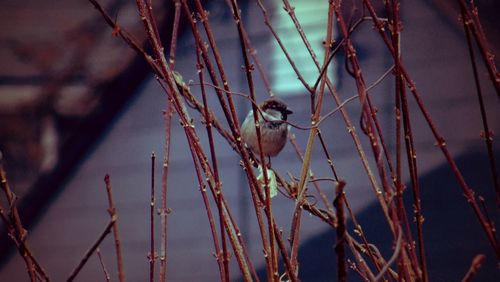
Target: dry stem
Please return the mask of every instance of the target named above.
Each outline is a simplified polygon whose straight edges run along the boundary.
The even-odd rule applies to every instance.
[[[469,269],[466,274],[462,280],[462,282],[467,282],[471,281],[473,277],[477,274],[478,271],[481,267],[486,258],[485,255],[481,254],[479,254],[474,257],[471,263],[471,265]]]
[[[104,230],[95,242],[89,249],[85,254],[80,262],[74,270],[72,271],[67,280],[67,282],[73,281],[86,263],[90,257],[98,248],[101,243],[111,231],[111,227],[112,229],[114,227],[117,220],[117,216],[112,216],[111,220],[109,222]]]
[[[45,281],[51,281],[47,273],[35,258],[27,242],[27,233],[22,224],[16,204],[17,200],[17,196],[13,193],[7,180],[6,173],[3,167],[3,157],[0,151],[0,185],[6,197],[9,208],[7,209],[8,213],[6,214],[5,210],[0,205],[0,216],[8,231],[9,236],[14,242],[18,250],[26,265],[27,272],[30,277],[31,281],[38,281],[40,276]]]
[[[125,282],[125,276],[123,267],[123,263],[121,245],[120,237],[119,236],[118,223],[116,222],[118,218],[113,200],[112,189],[110,180],[110,176],[106,174],[104,180],[106,185],[106,189],[108,198],[108,212],[113,222],[112,226],[113,230],[114,239],[117,264],[119,280],[121,282]]]

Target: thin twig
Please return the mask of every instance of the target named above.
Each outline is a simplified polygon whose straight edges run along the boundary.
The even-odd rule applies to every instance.
[[[155,242],[155,225],[154,223],[155,207],[155,161],[156,157],[154,151],[151,155],[151,187],[150,210],[150,251],[148,255],[148,258],[150,266],[150,282],[154,282],[155,264],[156,259]]]
[[[175,61],[175,55],[177,44],[180,19],[181,12],[182,12],[181,8],[181,4],[180,0],[172,0],[174,1],[175,9],[173,25],[172,32],[170,47],[170,51],[169,60],[172,69],[174,69]]]
[[[349,61],[352,68],[352,74],[355,80],[361,106],[361,128],[370,141],[370,143],[374,156],[381,181],[385,194],[380,195],[379,200],[383,206],[387,206],[388,199],[392,193],[389,187],[385,170],[381,157],[381,152],[380,144],[384,145],[383,137],[376,118],[376,112],[372,106],[370,100],[370,96],[367,94],[365,81],[355,49],[347,27],[339,7],[336,7],[335,11],[341,33],[346,39],[344,47],[346,54],[346,67],[348,67],[348,63]],[[395,229],[390,219],[391,214],[389,210],[390,206],[386,210],[386,216],[391,227],[393,234]]]
[[[479,202],[483,212],[486,220],[489,224],[491,227],[491,231],[494,237],[496,238],[496,230],[495,223],[492,219],[488,211],[486,204],[486,202],[483,196],[478,196]]]
[[[246,31],[244,30],[243,29],[243,34],[246,46],[247,46],[248,50],[249,53],[252,58],[253,61],[257,67],[257,69],[267,91],[269,95],[270,96],[274,96],[274,94],[271,88],[271,84],[269,80],[266,75],[264,68],[257,55],[257,51],[256,49],[252,47],[250,39]]]
[[[147,31],[149,39],[156,57],[156,62],[142,50],[138,46],[125,32],[119,32],[123,39],[145,58],[157,74],[167,85],[165,92],[171,100],[177,113],[178,113],[186,136],[191,145],[190,148],[200,163],[211,188],[215,187],[213,175],[212,171],[206,162],[207,159],[193,125],[184,105],[181,100],[181,95],[178,88],[172,71],[167,63],[163,53],[163,48],[154,31],[155,29],[154,24],[149,18],[150,16],[145,11],[147,8],[144,1],[138,0],[138,8],[143,22]],[[242,272],[246,277],[246,280],[251,280],[251,276],[250,272],[254,272],[249,260],[239,232],[233,221],[225,202],[224,205],[224,218],[228,233],[239,265]],[[238,130],[238,126],[233,117],[235,114],[234,105],[225,103],[222,99],[220,101],[233,134],[237,149],[242,155],[249,181],[252,182],[251,190],[256,193],[258,185],[254,174],[251,168],[250,159],[247,152],[242,143]],[[98,3],[94,0],[90,0],[98,9],[112,27],[117,27],[114,23],[107,20],[109,17]],[[186,14],[191,24],[194,23],[186,1],[182,1],[183,6],[186,10]],[[193,29],[199,47],[203,46],[199,32],[194,24]],[[210,64],[208,67],[210,75],[214,83],[217,81],[213,67]],[[209,62],[207,53],[203,52],[205,63]],[[219,97],[222,98],[221,91],[216,91]]]
[[[167,79],[169,90],[165,89],[167,94],[173,94],[176,109],[179,115],[188,140],[190,145],[190,150],[193,155],[199,160],[193,159],[196,168],[199,162],[207,178],[208,183],[213,195],[219,193],[215,191],[216,184],[214,175],[207,162],[208,158],[204,153],[200,143],[199,139],[194,132],[194,127],[191,123],[191,120],[188,116],[185,108],[179,105],[179,93],[177,88],[173,87],[175,83],[167,66],[163,66]],[[249,259],[247,251],[242,239],[241,234],[230,212],[227,208],[227,204],[224,199],[222,192],[220,191],[220,198],[222,199],[223,207],[223,213],[224,225],[228,234],[234,251],[236,255],[237,261],[246,281],[250,281],[250,271],[256,280],[258,280],[253,265]],[[187,7],[185,2],[183,2],[185,8]],[[163,87],[163,84],[159,84]]]
[[[241,138],[239,124],[232,97],[229,93],[225,95],[226,101],[223,96],[221,91],[216,90],[216,93],[234,139],[236,144],[237,150],[241,155],[243,164],[250,186],[254,208],[256,213],[263,246],[265,250],[269,249],[269,243],[264,235],[265,231],[262,214],[258,204],[264,199],[251,164],[248,150],[245,147]],[[200,1],[195,1],[196,7],[208,39],[211,49],[213,53],[222,83],[223,87],[230,92],[228,81],[222,63],[222,59],[209,24],[207,19],[208,13],[203,8]],[[197,44],[202,52],[201,54],[209,75],[212,81],[215,85],[219,85],[214,66],[211,62],[209,56],[206,46],[198,29],[186,0],[182,0],[182,3],[192,28],[193,34]],[[240,268],[246,279],[250,279],[251,273],[248,261],[242,261],[246,258],[242,252],[237,255]],[[243,251],[239,248],[234,251]],[[235,245],[233,243],[233,250]]]
[[[366,251],[365,250],[365,249],[357,247],[357,244],[356,244],[354,239],[347,233],[346,234],[346,241],[350,248],[357,262],[359,267],[358,266],[359,273],[362,278],[367,281],[373,281],[375,276],[369,267],[364,259],[361,254]]]
[[[478,270],[480,269],[486,258],[486,256],[482,254],[479,254],[475,256],[472,261],[470,267],[462,280],[462,282],[467,282],[471,281],[473,277],[477,274]]]
[[[333,212],[333,210],[332,206],[328,200],[327,196],[325,194],[320,187],[318,183],[315,182],[316,179],[312,173],[309,181],[307,182],[313,182],[314,185],[323,202],[323,203],[328,210]],[[298,144],[296,140],[295,134],[289,134],[289,140],[293,147],[300,161],[303,162],[304,157],[299,145]]]
[[[384,266],[377,276],[376,276],[374,280],[375,282],[379,281],[390,268],[390,264],[391,266],[400,254],[401,248],[402,237],[403,232],[400,230],[399,229],[398,234],[395,249],[395,250],[392,256],[389,260]]]
[[[475,40],[478,46],[478,48],[482,56],[490,77],[490,81],[492,82],[497,94],[498,98],[500,98],[500,74],[497,70],[494,58],[495,58],[494,54],[489,47],[488,41],[483,31],[478,15],[478,10],[474,3],[475,2],[470,0],[471,6],[468,10],[465,0],[458,0],[463,17],[462,20],[466,26],[467,25]]]
[[[362,242],[362,246],[370,259],[373,263],[378,271],[380,271],[382,267],[380,262],[377,258],[369,244],[360,224],[359,223],[356,216],[353,212],[347,199],[344,194],[344,203],[346,207],[352,222],[354,226],[354,232],[361,238]],[[355,258],[362,267],[365,272],[367,273],[368,277],[374,278],[374,274],[371,271],[366,264],[365,260],[359,260],[360,256],[354,248],[354,242],[350,243],[351,251],[355,254]],[[351,241],[355,241],[352,238]]]
[[[343,39],[341,41],[337,43],[336,47],[332,49],[326,63],[321,69],[318,77],[312,89],[316,89],[319,84],[323,75],[326,71],[329,65],[333,59],[337,52],[341,50],[341,47],[343,47],[345,42],[345,38],[341,38]],[[363,22],[370,19],[369,17],[362,17],[355,23],[352,26],[349,30],[349,33],[352,34],[360,25]],[[310,48],[309,52],[313,54],[314,54],[314,50]],[[316,65],[319,66],[319,64]]]
[[[298,274],[298,253],[300,217],[306,194],[306,186],[309,173],[313,148],[316,136],[319,132],[319,128],[313,128],[309,133],[308,139],[304,155],[304,159],[301,170],[299,183],[297,187],[297,201],[296,201],[294,214],[292,219],[291,242],[291,257],[292,265],[295,269],[297,276]],[[325,87],[328,81],[326,70],[322,77],[320,85],[319,93],[311,92],[310,101],[311,99],[311,109],[312,113],[311,122],[314,125],[320,121],[321,110],[322,110]],[[328,47],[333,40],[333,26],[334,22],[333,17],[333,6],[329,4],[328,15],[328,21],[325,41],[326,41]],[[312,50],[308,44],[304,34],[300,31],[302,30],[293,12],[293,8],[289,13],[308,49]],[[329,57],[330,47],[325,48],[324,65],[328,65],[327,58]],[[318,65],[317,61],[314,55],[311,52],[313,61]],[[318,97],[316,103],[316,95]]]
[[[229,255],[227,246],[224,222],[223,217],[224,218],[221,194],[220,192],[222,187],[219,175],[218,165],[213,137],[212,126],[212,120],[208,110],[208,102],[205,88],[203,84],[204,76],[204,67],[202,64],[200,57],[200,50],[197,53],[197,65],[203,102],[205,125],[209,142],[212,165],[214,172],[214,176],[216,183],[216,201],[219,214],[219,222],[222,247],[222,253],[216,253],[217,260],[219,264],[220,275],[223,282],[230,280],[229,273]]]
[[[96,249],[96,253],[98,257],[101,267],[105,276],[105,280],[108,282],[110,282],[110,276],[108,271],[104,263],[99,247]]]
[[[267,9],[264,6],[261,0],[257,0],[257,3],[262,12],[266,26],[267,26],[281,48],[283,52],[294,71],[297,76],[297,77],[308,91],[308,92],[313,93],[314,91],[308,84],[303,77],[295,63],[292,59],[289,53],[286,49],[283,43],[277,34],[276,30],[274,28],[271,23],[270,17],[269,17]]]
[[[232,246],[235,252],[238,264],[242,273],[246,273],[246,268],[250,268],[254,279],[258,281],[258,279],[253,266],[250,260],[245,246],[241,236],[237,234],[241,234],[230,212],[227,208],[227,204],[221,194],[224,206],[223,212],[224,216],[224,226],[226,226],[226,230],[229,235]],[[194,139],[192,145],[198,159],[202,160],[201,164],[205,174],[208,178],[208,183],[214,195],[216,194],[214,187],[216,186],[213,174],[206,161],[209,158],[204,154],[198,139],[194,134],[193,136],[191,130],[195,127],[190,125],[189,118],[186,117],[186,113],[182,107],[180,113],[181,122],[185,130],[186,136],[189,140]],[[176,92],[177,88],[173,88],[169,85],[170,91],[160,81],[160,85],[168,95],[168,93]],[[214,126],[219,130],[213,113],[210,113]],[[226,140],[231,140],[232,136],[228,135],[224,135],[224,130],[219,131],[223,136],[227,137]],[[173,100],[177,110],[179,101],[175,99]],[[196,107],[199,111],[203,111],[203,106]],[[235,145],[234,149],[238,152],[239,149]],[[250,190],[254,192],[254,189]]]
[[[344,192],[345,182],[341,180],[336,187],[336,197],[333,203],[336,209],[337,221],[338,225],[336,231],[336,239],[335,250],[337,254],[338,281],[347,281],[347,263],[345,250],[346,226],[345,227],[346,221],[344,209]]]
[[[116,255],[118,272],[119,280],[121,282],[125,282],[125,276],[123,267],[123,263],[121,245],[119,234],[118,225],[117,221],[118,217],[116,211],[113,199],[110,177],[107,173],[104,179],[106,185],[106,189],[108,197],[108,212],[113,222],[112,227],[113,227],[113,231]]]
[[[492,176],[493,185],[496,193],[497,206],[500,208],[500,182],[499,177],[497,171],[497,167],[495,158],[493,150],[493,137],[489,127],[486,111],[483,99],[483,96],[480,83],[477,65],[473,48],[472,43],[470,26],[471,22],[465,20],[466,17],[464,9],[461,10],[463,21],[463,25],[467,41],[470,60],[473,72],[476,89],[477,96],[479,104],[483,128],[482,136],[484,139],[487,148],[488,156],[490,163],[490,168]]]
[[[410,175],[414,207],[414,217],[417,227],[417,244],[419,256],[419,266],[417,265],[416,256],[412,242],[413,242],[405,208],[403,203],[402,186],[396,186],[396,201],[398,221],[404,226],[406,233],[406,249],[417,274],[424,282],[428,281],[428,276],[423,233],[423,223],[424,219],[422,213],[420,193],[420,187],[418,177],[417,154],[413,139],[413,133],[411,125],[410,113],[407,98],[406,91],[401,74],[401,47],[400,36],[401,24],[399,21],[399,8],[400,4],[398,0],[393,0],[390,5],[386,2],[386,8],[392,19],[390,20],[392,36],[392,44],[393,48],[397,53],[398,60],[395,61],[395,71],[396,87],[395,92],[398,97],[397,102],[401,102],[397,106],[401,111],[403,118],[404,139],[406,147],[408,167]],[[401,256],[398,263],[401,270],[405,269],[405,256]],[[394,172],[391,168],[391,172],[394,177]],[[409,274],[409,270],[405,272]]]
[[[160,217],[161,233],[160,254],[159,258],[160,262],[160,282],[166,282],[167,278],[167,241],[168,237],[167,216],[170,210],[167,208],[168,186],[168,178],[169,166],[170,154],[171,132],[171,124],[173,112],[173,107],[172,102],[168,99],[166,99],[167,108],[163,115],[164,117],[165,139],[163,149],[162,178],[162,189],[161,202]]]
[[[493,233],[491,225],[486,219],[484,215],[481,211],[477,202],[474,191],[467,183],[451,154],[447,147],[444,137],[441,135],[432,119],[430,114],[425,106],[420,94],[417,89],[415,84],[403,66],[401,66],[401,73],[414,98],[430,129],[440,149],[458,181],[465,197],[472,209],[487,236],[489,242],[497,257],[500,258],[500,247],[496,237]],[[378,19],[374,8],[369,1],[364,0],[365,5],[372,16],[375,28],[377,29],[385,44],[395,60],[399,61],[399,60],[386,34],[382,25]]]
[[[256,107],[252,104],[253,114],[258,145],[260,161],[263,173],[265,200],[265,212],[267,217],[269,242],[268,247],[265,251],[268,255],[264,257],[268,263],[268,281],[276,281],[279,279],[277,254],[276,251],[274,228],[274,221],[272,211],[272,200],[270,194],[269,182],[267,170],[266,159],[263,152],[262,137],[259,123],[259,119]],[[248,40],[245,40],[245,33],[243,27],[239,8],[235,0],[232,0],[230,4],[235,22],[237,26],[242,54],[244,61],[246,78],[251,98],[254,102],[256,99],[252,73],[253,68],[250,63],[247,50],[250,50],[247,46]]]
[[[80,262],[74,270],[72,271],[67,280],[67,282],[73,281],[86,263],[90,257],[99,246],[101,243],[111,231],[111,227],[112,229],[114,227],[117,220],[117,216],[112,216],[111,220],[109,222],[104,230],[95,242],[89,249],[85,254]]]
[[[363,167],[369,178],[372,187],[374,191],[377,196],[384,212],[387,216],[387,206],[382,198],[382,194],[378,184],[373,173],[371,169],[364,150],[361,144],[361,142],[348,114],[343,108],[339,108],[343,119],[347,127],[348,131],[352,138],[359,156],[363,163]],[[262,11],[263,12],[264,20],[266,23],[272,34],[278,43],[282,42],[274,31],[266,11],[261,1],[258,1],[258,4]],[[328,89],[332,95],[337,105],[340,105],[340,99],[332,83],[327,76],[322,76],[325,78]],[[292,67],[294,67],[293,61],[287,55],[287,59]],[[321,67],[318,62],[314,61],[319,71],[321,71]],[[333,1],[329,1],[330,7],[329,12],[334,5]],[[282,43],[280,46],[281,48],[286,55],[286,50]],[[311,88],[302,80],[301,80],[306,88],[309,89]],[[321,105],[321,102],[316,104]],[[329,56],[325,56],[326,59]]]
[[[14,242],[18,250],[26,265],[27,272],[32,282],[38,280],[37,275],[41,276],[42,279],[46,281],[51,281],[47,273],[34,256],[27,242],[27,233],[22,224],[16,204],[17,196],[13,193],[7,180],[6,173],[3,167],[3,156],[0,151],[0,186],[5,194],[8,206],[9,206],[8,213],[7,215],[0,205],[0,211],[1,217],[8,231],[10,237]]]
[[[195,170],[199,188],[200,193],[201,193],[207,216],[209,223],[213,241],[214,242],[215,256],[219,269],[221,280],[225,282],[225,274],[224,265],[223,261],[220,256],[221,253],[219,240],[218,238],[217,229],[214,218],[206,191],[207,191],[206,186],[203,181],[200,165],[196,159],[196,154],[195,156],[194,150],[191,150],[191,154],[195,165]]]

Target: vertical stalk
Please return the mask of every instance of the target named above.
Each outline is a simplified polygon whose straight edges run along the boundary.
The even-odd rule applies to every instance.
[[[188,143],[190,146],[190,150],[194,157],[193,162],[195,166],[199,163],[206,177],[208,183],[214,195],[216,194],[214,188],[216,186],[213,174],[209,166],[207,157],[203,151],[199,139],[194,130],[194,125],[192,124],[184,106],[185,105],[180,104],[179,96],[180,98],[179,90],[174,86],[176,83],[171,72],[168,68],[168,66],[164,66],[167,70],[164,77],[168,83],[168,89],[164,88],[165,92],[172,95],[175,107],[181,119],[181,124],[183,127]],[[227,207],[227,203],[223,200],[224,205],[223,209],[224,221],[224,225],[228,234],[241,271],[245,281],[251,281],[251,272],[254,268],[248,258],[245,247],[241,239],[241,235],[238,230]],[[200,189],[205,189],[203,183],[200,183]],[[224,199],[221,191],[221,198]],[[217,240],[216,235],[213,240]],[[214,228],[212,231],[216,232]],[[163,84],[159,84],[163,87]]]
[[[403,204],[402,195],[401,179],[399,179],[398,194],[398,215],[401,226],[405,226],[407,239],[406,248],[414,265],[415,270],[424,282],[428,281],[428,275],[426,263],[423,233],[423,218],[421,206],[420,191],[418,179],[417,163],[416,161],[417,155],[413,140],[413,135],[410,120],[410,114],[404,85],[401,73],[401,61],[400,38],[401,24],[399,18],[399,10],[400,4],[398,0],[392,0],[392,26],[391,30],[392,34],[392,45],[398,59],[395,63],[396,93],[398,97],[397,102],[402,102],[396,106],[401,110],[401,104],[403,112],[399,111],[398,114],[402,113],[403,119],[403,124],[407,156],[408,166],[410,174],[414,205],[414,216],[417,228],[417,243],[419,255],[419,264],[418,268],[415,262],[414,248],[412,245],[411,233]],[[398,134],[398,142],[400,136]],[[399,175],[401,178],[401,171]]]
[[[151,44],[156,57],[156,61],[151,58],[133,39],[130,34],[118,28],[116,24],[97,1],[93,0],[89,0],[103,16],[107,23],[112,27],[117,29],[120,36],[135,50],[144,57],[156,72],[161,79],[166,82],[167,88],[164,87],[160,80],[160,84],[164,89],[179,116],[187,139],[192,146],[190,147],[192,151],[196,156],[209,182],[211,188],[215,187],[213,178],[213,174],[207,163],[207,158],[204,153],[198,137],[184,105],[181,101],[181,95],[178,88],[172,71],[166,61],[160,41],[155,35],[154,28],[145,11],[146,7],[143,0],[138,0],[138,7],[139,13],[144,24]],[[224,202],[224,218],[227,229],[234,252],[243,275],[246,281],[251,281],[250,268],[253,269],[248,257],[239,232],[227,208],[227,204]],[[251,168],[248,152],[244,149],[240,138],[234,138],[238,151],[241,152],[249,180],[252,181],[251,191],[255,201],[257,185],[255,176]],[[195,27],[193,29],[198,43],[202,43]],[[191,16],[185,1],[182,1],[183,4],[187,11],[186,15]],[[209,73],[214,74],[213,68],[209,67]],[[228,113],[227,107],[224,103],[225,112]],[[190,18],[191,25],[195,22]],[[206,57],[206,51],[203,56]],[[232,131],[235,128],[231,127]],[[216,91],[220,94],[220,91]]]
[[[500,181],[497,172],[497,167],[496,162],[493,151],[493,138],[492,133],[489,128],[481,87],[478,72],[477,66],[470,33],[471,33],[470,26],[472,22],[468,21],[463,8],[461,11],[464,30],[466,37],[468,45],[468,49],[475,82],[476,91],[478,99],[482,121],[483,129],[483,135],[487,149],[488,156],[490,164],[490,168],[493,180],[492,179],[496,195],[497,205],[500,208]]]
[[[84,255],[82,259],[76,267],[71,273],[66,281],[69,282],[73,281],[79,273],[93,253],[96,251],[101,243],[107,236],[111,231],[112,227],[116,225],[115,224],[117,219],[117,217],[115,216],[111,218],[111,219],[104,230],[93,245],[87,251]]]
[[[395,70],[396,74],[395,85],[395,138],[396,164],[396,168],[394,182],[396,192],[395,194],[398,214],[398,218],[399,222],[407,221],[406,218],[407,218],[404,206],[403,197],[402,169],[401,130],[401,95],[400,93],[402,80],[399,79],[400,75],[398,77],[399,71],[399,65]],[[398,259],[398,272],[403,274],[405,266],[404,262],[401,256]],[[402,274],[397,281],[403,281]],[[407,223],[404,227],[410,227]],[[410,240],[407,242],[411,244]],[[411,234],[407,232],[407,235]]]
[[[175,61],[175,53],[177,45],[178,33],[180,20],[181,10],[181,4],[180,0],[173,0],[175,9],[174,16],[172,33],[170,47],[169,61],[170,65],[171,68],[174,69]]]
[[[155,204],[155,160],[156,156],[155,156],[154,151],[151,156],[151,187],[150,210],[150,252],[148,256],[150,265],[150,282],[154,282],[155,264],[156,259],[155,244],[155,236],[154,238],[155,230],[154,226]]]
[[[99,262],[103,271],[103,273],[105,277],[106,282],[110,282],[110,276],[108,271],[105,265],[99,248],[97,248],[96,251],[96,253],[99,259]]]
[[[357,220],[356,215],[354,214],[346,197],[344,193],[344,204],[346,208],[354,226],[354,231],[361,239],[363,248],[374,265],[377,271],[381,271],[382,265],[376,257],[373,250],[370,246],[361,226]],[[350,236],[346,236],[349,245],[355,257],[359,264],[363,266],[364,271],[373,281],[374,276],[370,269],[367,265],[365,260],[361,258],[361,257],[354,247],[354,240]]]
[[[336,188],[336,197],[333,203],[336,209],[337,219],[338,225],[336,229],[336,242],[335,249],[337,253],[338,280],[339,282],[343,282],[347,281],[347,262],[344,244],[346,239],[346,221],[344,209],[344,192],[345,182],[340,180]]]
[[[370,181],[370,183],[380,203],[386,217],[388,217],[388,209],[379,186],[372,171],[358,135],[349,116],[344,108],[340,107],[339,109],[347,129],[353,140],[355,146],[363,165],[363,167]],[[299,80],[303,83],[304,87],[314,96],[314,94],[316,87],[312,88],[305,82],[292,59],[290,57],[286,49],[271,24],[267,11],[260,0],[258,0],[257,3],[263,14],[265,24],[268,28],[285,55],[290,65],[294,70],[297,75]],[[330,61],[330,57],[326,57],[325,59],[327,63],[322,68],[316,60],[313,60],[320,73],[317,84],[324,79],[326,79],[326,84],[336,104],[341,106],[341,101],[332,83],[327,76],[324,75]],[[307,39],[301,31],[300,25],[294,16],[294,13],[289,13],[297,27],[303,41],[307,43]],[[329,1],[330,6],[335,10],[339,9],[339,3],[333,1]],[[345,43],[345,38],[341,41]],[[314,52],[311,49],[310,52]]]
[[[469,27],[469,29],[473,36],[478,46],[478,48],[485,64],[489,75],[497,94],[498,98],[500,98],[500,74],[497,69],[494,58],[495,58],[494,54],[489,47],[487,39],[484,33],[478,17],[478,10],[474,3],[474,1],[470,1],[470,8],[469,10],[465,1],[466,0],[457,0],[460,6],[461,11],[462,15],[462,19]]]
[[[291,254],[292,265],[297,269],[295,269],[298,273],[298,253],[300,221],[301,213],[306,194],[306,180],[309,178],[310,166],[312,151],[315,139],[319,131],[319,127],[313,127],[310,131],[304,157],[298,188],[296,205],[292,221],[291,240],[292,247]],[[322,108],[326,82],[328,81],[327,71],[325,71],[321,79],[318,99],[315,103],[316,93],[312,93],[311,98],[312,116],[311,121],[312,125],[316,125],[319,121]],[[326,42],[325,47],[324,64],[326,70],[328,67],[328,60],[330,48],[333,38],[333,19],[334,13],[332,5],[329,5],[328,14],[328,21],[325,42]],[[291,17],[309,50],[312,50],[304,34],[301,33],[302,29],[299,24],[292,9],[287,1],[285,1],[285,6]],[[316,61],[312,52],[311,55],[314,61]]]
[[[111,218],[116,220],[113,225],[113,232],[115,247],[119,280],[121,282],[125,282],[125,276],[123,266],[123,260],[122,256],[121,243],[119,234],[118,223],[118,217],[114,203],[113,199],[111,182],[110,177],[107,173],[104,179],[107,193],[108,197],[108,212]]]
[[[222,254],[217,253],[217,259],[222,261],[222,265],[220,265],[221,273],[221,281],[230,281],[229,272],[229,254],[227,248],[226,235],[224,231],[223,208],[222,204],[221,191],[222,186],[220,181],[216,154],[212,130],[212,119],[208,110],[208,103],[204,83],[204,77],[203,72],[204,68],[200,59],[200,55],[201,51],[197,47],[197,65],[204,110],[203,112],[207,134],[209,142],[210,152],[212,161],[212,165],[214,172],[214,176],[216,184],[216,197],[215,197],[219,213],[219,222],[222,246]]]
[[[167,203],[168,181],[168,175],[171,135],[171,123],[173,112],[173,107],[172,102],[168,97],[166,100],[166,109],[163,115],[164,117],[164,124],[165,138],[163,152],[162,177],[162,191],[161,198],[160,221],[161,235],[160,250],[160,254],[159,258],[160,262],[160,272],[159,276],[160,282],[166,282],[167,278],[167,245],[168,235],[167,218],[168,212]],[[180,0],[173,0],[175,8],[172,32],[170,47],[169,63],[171,68],[174,69],[179,26],[181,11],[181,5]]]
[[[477,273],[479,269],[480,269],[486,258],[486,256],[482,254],[479,254],[474,257],[471,263],[470,267],[467,272],[463,279],[460,281],[464,282],[468,282],[473,280],[472,279]]]
[[[195,165],[195,170],[200,192],[202,195],[203,202],[206,210],[211,232],[215,250],[216,258],[220,273],[221,281],[225,281],[225,274],[223,261],[220,258],[220,246],[218,238],[217,231],[214,218],[211,209],[209,200],[206,191],[206,186],[203,182],[203,180],[201,172],[200,165],[195,154],[195,150],[194,147],[191,151],[192,158]],[[250,277],[245,277],[245,282]],[[191,146],[193,145],[190,141],[189,144]]]
[[[38,281],[38,274],[46,281],[50,281],[50,280],[47,274],[34,257],[29,247],[26,239],[27,233],[22,224],[16,204],[17,197],[12,191],[8,182],[5,171],[3,167],[2,160],[3,157],[0,151],[0,185],[6,197],[7,203],[9,207],[7,216],[0,205],[0,214],[8,231],[10,236],[16,245],[17,248],[26,265],[26,269],[31,281]]]
[[[317,181],[314,180],[316,179],[312,174],[310,178],[317,191],[321,198],[323,203],[328,210],[329,212],[333,212],[333,208],[331,204],[328,202],[328,198],[322,190]],[[304,161],[304,157],[302,152],[297,142],[294,134],[290,134],[289,139],[300,161],[302,162]],[[320,140],[321,142],[325,153],[327,157],[327,161],[332,169],[334,173],[335,180],[339,182],[339,180],[335,172],[335,170],[333,166],[333,162],[327,150],[322,138],[320,136]],[[318,136],[320,132],[318,129]]]
[[[163,148],[162,178],[162,185],[161,204],[160,215],[161,235],[160,254],[159,258],[160,262],[160,282],[166,282],[167,278],[167,255],[168,227],[167,216],[169,212],[167,207],[168,191],[168,178],[170,154],[171,130],[171,123],[173,112],[173,108],[172,103],[167,97],[167,108],[163,115],[164,115],[165,140]]]
[[[366,90],[366,86],[357,57],[356,52],[353,45],[344,19],[340,10],[340,6],[333,5],[339,26],[341,32],[345,39],[344,47],[346,55],[350,62],[353,69],[352,73],[354,76],[361,106],[361,119],[362,129],[369,139],[376,162],[384,192],[380,190],[375,191],[386,216],[389,225],[394,236],[396,237],[396,228],[393,221],[394,211],[388,200],[392,193],[389,187],[384,166],[381,159],[381,152],[379,142],[375,133],[374,132],[374,119],[370,118],[373,109],[372,109],[367,101],[369,99]]]
[[[279,279],[277,260],[275,245],[274,223],[272,211],[272,201],[270,196],[270,192],[266,161],[266,157],[263,152],[262,143],[262,138],[259,120],[259,112],[255,103],[252,103],[254,121],[258,144],[260,161],[263,173],[265,201],[264,200],[265,207],[265,211],[268,223],[268,229],[269,243],[265,256],[267,262],[268,272],[268,281],[278,281]],[[244,34],[240,12],[235,0],[231,0],[231,4],[232,12],[237,26],[242,54],[244,61],[246,78],[248,85],[251,99],[255,102],[256,100],[255,91],[253,83],[253,79],[251,71],[253,68],[250,63],[247,51],[248,49]]]
[[[214,67],[211,62],[205,45],[202,41],[201,35],[191,15],[191,12],[187,4],[186,0],[182,0],[183,6],[187,15],[191,17],[190,21],[194,37],[202,53],[201,53],[209,74],[213,83],[217,86],[216,93],[236,143],[238,150],[241,154],[245,172],[249,181],[254,207],[256,213],[264,249],[269,255],[269,243],[266,238],[262,215],[258,203],[258,198],[263,198],[259,193],[260,186],[257,181],[249,161],[248,151],[244,148],[241,138],[238,121],[227,79],[222,64],[222,60],[210,28],[207,17],[207,13],[203,8],[200,1],[195,1],[196,6],[201,20],[203,24],[213,52],[226,95],[227,103],[218,87],[218,82]],[[266,257],[267,266],[270,267],[270,262],[268,257]]]
[[[497,258],[500,258],[500,247],[494,234],[491,224],[486,219],[484,215],[481,211],[478,204],[473,190],[469,187],[456,163],[448,149],[445,140],[441,135],[432,119],[430,114],[425,106],[420,94],[417,89],[415,84],[411,79],[409,75],[403,66],[401,66],[401,73],[416,102],[428,125],[437,143],[457,180],[467,201],[468,202],[487,236],[489,242],[496,254]],[[368,0],[363,0],[367,9],[371,15],[375,27],[378,31],[392,56],[393,56],[394,60],[400,61],[399,60],[385,32],[382,24],[376,14],[374,8]]]

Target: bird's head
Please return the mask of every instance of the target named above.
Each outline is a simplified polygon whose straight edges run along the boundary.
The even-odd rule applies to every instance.
[[[281,119],[286,121],[288,116],[288,115],[294,113],[287,106],[285,102],[280,99],[276,97],[271,97],[263,102],[260,107],[261,107],[262,111],[263,111],[274,116],[276,116],[276,114],[280,114]]]

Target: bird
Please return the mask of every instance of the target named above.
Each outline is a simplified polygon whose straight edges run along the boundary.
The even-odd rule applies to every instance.
[[[268,158],[276,156],[280,153],[285,146],[289,129],[289,124],[286,122],[289,115],[293,113],[293,111],[289,109],[284,101],[276,97],[270,97],[258,106],[260,110],[258,114],[258,119],[260,130],[263,155],[268,157]],[[255,154],[260,156],[259,146],[258,141],[253,113],[253,110],[250,110],[243,122],[241,128],[241,136],[243,140],[252,151]]]

